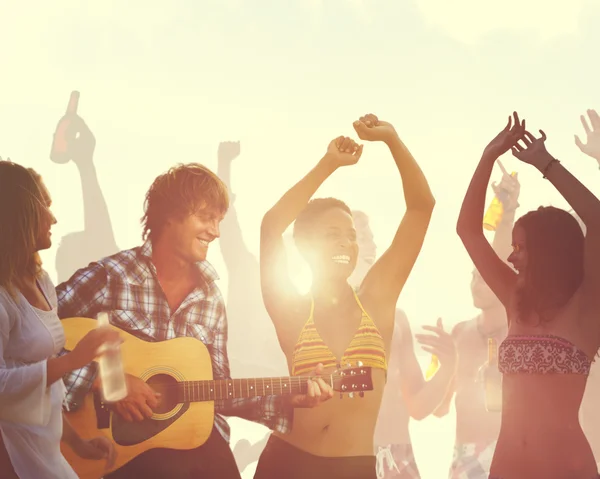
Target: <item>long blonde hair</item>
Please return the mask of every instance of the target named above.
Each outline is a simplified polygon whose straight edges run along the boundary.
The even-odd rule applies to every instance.
[[[40,175],[32,169],[28,169],[9,160],[0,159],[0,284],[11,296],[16,297],[16,289],[26,277],[38,278],[41,273],[41,262],[37,249],[37,243],[39,236],[42,214],[42,206],[44,201]]]

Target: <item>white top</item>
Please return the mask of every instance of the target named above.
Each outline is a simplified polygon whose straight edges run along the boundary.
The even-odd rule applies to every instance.
[[[33,307],[19,292],[17,303],[4,288],[0,287],[0,430],[9,456],[16,473],[21,479],[77,479],[77,476],[60,451],[60,443],[62,435],[62,406],[66,391],[63,381],[59,380],[47,387],[47,360],[61,351],[65,343],[64,331],[57,314],[57,299],[53,283],[44,271],[38,283],[52,307],[52,311],[43,311]]]

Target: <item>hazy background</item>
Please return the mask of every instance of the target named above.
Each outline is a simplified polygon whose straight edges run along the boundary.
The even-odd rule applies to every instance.
[[[468,289],[472,265],[454,230],[462,197],[484,146],[504,125],[509,114],[516,108],[533,132],[542,127],[548,135],[548,149],[593,190],[600,193],[600,174],[596,163],[576,150],[572,134],[583,133],[578,116],[588,108],[600,108],[598,49],[600,42],[600,1],[482,0],[297,0],[293,1],[257,0],[86,1],[64,0],[19,3],[0,0],[2,89],[0,93],[0,155],[40,170],[53,196],[58,223],[54,228],[54,239],[83,228],[80,179],[74,164],[58,165],[49,162],[52,134],[73,89],[81,92],[79,112],[97,136],[95,162],[120,249],[140,245],[143,196],[154,178],[176,162],[199,161],[216,170],[216,152],[219,141],[241,140],[242,154],[233,164],[232,183],[238,199],[236,205],[248,246],[257,253],[259,223],[263,213],[322,156],[329,141],[340,134],[354,136],[352,121],[369,111],[392,122],[426,173],[438,203],[422,253],[398,304],[408,313],[414,331],[441,316],[448,327],[475,314]],[[367,145],[359,165],[336,172],[317,195],[334,195],[370,215],[380,253],[389,243],[404,209],[400,180],[388,151],[380,145]],[[431,418],[410,426],[423,479],[445,477],[452,452],[455,419],[453,414],[441,420]],[[519,171],[522,186],[520,214],[541,204],[564,206],[564,202],[540,173],[508,156],[503,160],[508,169]],[[222,291],[226,293],[227,274],[216,244],[208,256],[220,273]],[[53,278],[56,246],[42,255]],[[249,424],[245,433],[255,439],[263,434],[263,428]],[[301,282],[301,263],[294,262]],[[252,466],[244,475],[252,478]],[[424,367],[429,357],[420,356]]]

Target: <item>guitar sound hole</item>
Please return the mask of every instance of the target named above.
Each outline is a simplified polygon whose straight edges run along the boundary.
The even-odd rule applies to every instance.
[[[178,381],[174,378],[166,374],[158,374],[153,376],[146,381],[149,386],[156,392],[161,394],[158,405],[154,410],[154,413],[159,414],[164,414],[169,412],[175,408],[179,402],[178,387]]]

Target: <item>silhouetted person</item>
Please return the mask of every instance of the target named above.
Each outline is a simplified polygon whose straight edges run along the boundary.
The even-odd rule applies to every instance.
[[[240,142],[221,142],[218,149],[218,164],[217,173],[230,192],[230,207],[221,224],[222,235],[218,241],[228,274],[227,308],[229,325],[228,349],[232,377],[272,377],[288,375],[286,359],[278,345],[276,333],[265,308],[260,290],[260,273],[258,259],[246,246],[235,206],[237,195],[233,193],[231,178],[231,163],[240,155]],[[265,438],[254,444],[243,438],[238,441],[232,449],[239,469],[242,473],[247,466],[258,459],[270,434],[268,431]],[[251,193],[249,189],[246,201],[251,201]]]
[[[99,258],[108,256],[118,251],[106,202],[99,184],[93,159],[96,141],[94,136],[86,123],[79,116],[73,124],[78,137],[72,139],[69,144],[69,152],[73,162],[76,166],[80,175],[84,210],[84,231],[70,233],[62,237],[58,246],[56,256],[56,266],[58,283],[65,281],[78,269]]]
[[[405,312],[396,307],[395,322],[389,355],[387,377],[374,436],[374,443],[377,460],[376,470],[378,479],[416,479],[420,477],[413,450],[409,432],[409,419],[411,415],[419,421],[434,411],[436,405],[420,397],[425,382],[414,352],[412,332]],[[349,284],[359,287],[366,275],[377,259],[377,250],[373,232],[369,223],[369,218],[363,211],[353,210],[352,214],[356,230],[359,253],[356,268],[349,280]]]
[[[475,318],[458,323],[453,329],[452,334],[456,340],[459,356],[458,369],[453,388],[442,406],[434,415],[441,417],[448,413],[452,397],[456,392],[455,404],[456,410],[456,433],[453,458],[449,476],[450,479],[460,479],[464,477],[475,479],[487,479],[496,443],[500,429],[501,412],[486,411],[485,386],[481,372],[488,358],[488,338],[494,338],[498,344],[505,339],[507,332],[507,322],[505,308],[475,268],[471,284],[471,289],[474,306],[481,311]],[[499,188],[505,191],[507,195],[503,202],[503,217],[497,226],[492,244],[493,249],[500,258],[508,258],[512,250],[512,233],[520,190],[520,186],[517,178],[504,173]],[[502,200],[503,195],[496,195]]]
[[[457,225],[457,231],[476,268],[507,310],[508,336],[498,347],[498,368],[503,377],[501,428],[491,465],[490,478],[531,479],[584,479],[597,477],[598,469],[592,451],[579,422],[579,412],[592,362],[600,346],[600,294],[600,201],[546,150],[544,131],[538,139],[528,132],[515,111],[513,126],[511,117],[506,126],[486,147],[473,176],[463,202]],[[482,222],[486,190],[495,161],[509,150],[522,162],[533,166],[555,187],[586,225],[585,237],[576,219],[566,211],[553,207],[541,207],[524,215],[516,221],[512,235],[513,250],[508,259],[514,270],[499,258],[483,234]]]
[[[600,463],[600,363],[596,360],[592,366],[581,408],[582,424],[583,428],[593,450],[597,463]],[[588,110],[589,123],[585,116],[581,115],[580,119],[586,134],[586,140],[585,144],[578,136],[575,136],[575,141],[580,150],[584,153],[597,161],[600,167],[600,117],[595,110]],[[581,225],[585,232],[585,225],[581,222]],[[577,215],[575,215],[579,222],[581,221]]]
[[[229,209],[221,224],[222,235],[218,241],[228,273],[227,311],[230,328],[228,340],[228,352],[230,356],[232,377],[280,376],[288,375],[286,360],[278,345],[277,338],[274,327],[265,308],[260,290],[260,272],[258,259],[246,246],[235,206],[237,195],[233,193],[231,178],[231,164],[240,154],[240,142],[223,142],[219,145],[217,174],[229,189],[231,202]],[[250,183],[248,183],[249,191],[248,196],[244,201],[248,202],[252,201]]]

